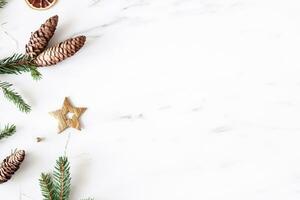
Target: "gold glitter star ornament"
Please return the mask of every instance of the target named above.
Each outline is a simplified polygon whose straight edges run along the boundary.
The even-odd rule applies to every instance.
[[[63,104],[63,107],[60,109],[49,113],[53,116],[58,120],[58,133],[60,133],[70,127],[73,128],[80,130],[81,130],[80,118],[83,113],[88,109],[84,107],[74,107],[71,103],[67,97],[66,97]]]

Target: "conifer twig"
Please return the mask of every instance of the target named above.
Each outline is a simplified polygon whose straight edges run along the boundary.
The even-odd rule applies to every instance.
[[[30,72],[33,79],[37,80],[41,78],[41,74],[40,73],[37,69],[36,65],[32,62],[31,58],[25,55],[21,54],[14,54],[11,56],[0,60],[0,74],[14,74],[16,75],[21,74],[26,72]],[[27,113],[31,110],[30,106],[22,99],[21,95],[20,95],[12,89],[11,88],[12,84],[10,84],[6,82],[1,82],[0,80],[0,87],[3,91],[5,97],[11,101],[18,107],[20,111]]]
[[[69,200],[70,193],[71,187],[70,189],[71,185],[70,168],[68,158],[64,156],[65,157],[59,157],[59,158],[56,163],[55,170],[53,174],[54,181],[55,195],[57,200]]]
[[[0,0],[0,8],[3,8],[6,3],[6,1],[4,0]]]
[[[66,156],[62,156],[57,159],[55,168],[53,174],[47,173],[49,174],[42,173],[40,179],[39,179],[41,191],[43,198],[43,200],[69,200],[70,193],[71,189],[71,184],[70,165],[68,159]],[[84,199],[80,199],[83,200],[94,200],[94,198],[86,198]]]
[[[0,140],[13,135],[16,131],[16,127],[17,126],[8,124],[3,128],[5,129],[0,130]]]
[[[45,200],[55,200],[54,193],[54,188],[53,181],[50,173],[46,174],[42,173],[40,178],[39,181],[42,194],[42,195],[44,199]]]
[[[15,90],[11,88],[12,86],[12,84],[5,82],[1,82],[0,80],[0,87],[2,90],[5,97],[16,105],[20,111],[27,113],[31,111],[31,108],[23,99]]]
[[[30,72],[33,79],[37,80],[41,78],[41,75],[37,69],[36,65],[33,62],[31,58],[25,55],[21,54],[14,54],[11,56],[0,60],[0,74],[14,74],[16,75],[28,72]]]

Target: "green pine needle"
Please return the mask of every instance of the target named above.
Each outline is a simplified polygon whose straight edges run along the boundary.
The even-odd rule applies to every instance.
[[[30,70],[32,78],[35,80],[40,80],[42,77],[41,73],[38,71],[36,67],[32,67]]]
[[[0,8],[3,8],[4,6],[7,2],[4,0],[0,0]]]
[[[16,75],[21,74],[27,72],[31,73],[31,75],[34,80],[38,80],[42,77],[36,66],[33,62],[31,58],[25,55],[21,54],[15,54],[11,56],[4,59],[0,60],[0,74],[14,74]],[[21,95],[20,95],[12,89],[11,88],[12,85],[6,82],[0,82],[0,88],[2,89],[5,96],[8,99],[12,102],[18,107],[20,111],[27,113],[31,111],[31,107],[22,99]],[[0,0],[1,3],[2,0]]]
[[[30,72],[33,79],[37,80],[41,78],[41,75],[37,69],[37,67],[33,62],[31,58],[25,55],[21,54],[14,54],[11,56],[0,60],[0,74],[14,74],[16,75],[28,72]]]
[[[71,187],[71,182],[70,169],[69,162],[67,157],[59,157],[59,158],[56,163],[55,170],[53,174],[54,181],[55,195],[56,199],[59,200],[69,200],[70,193]]]
[[[41,191],[43,198],[43,200],[69,200],[71,188],[71,184],[70,165],[68,159],[66,156],[62,156],[64,157],[59,157],[56,162],[55,170],[54,170],[53,174],[46,174],[42,173],[40,179],[39,179]],[[94,198],[86,198],[84,199],[80,199],[83,200],[94,200]]]
[[[42,194],[43,198],[43,200],[55,200],[54,193],[54,188],[53,181],[51,175],[52,174],[46,174],[42,173],[40,178],[39,181]]]
[[[18,93],[13,90],[15,89],[11,89],[12,85],[12,84],[5,82],[0,82],[0,87],[3,91],[5,97],[16,105],[20,111],[27,113],[31,111],[31,108],[23,99]]]
[[[16,131],[16,127],[15,125],[11,125],[9,124],[5,126],[4,129],[0,130],[0,140],[4,138],[6,138],[13,135]]]

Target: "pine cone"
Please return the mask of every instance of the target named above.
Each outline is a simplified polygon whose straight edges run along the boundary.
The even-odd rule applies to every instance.
[[[31,34],[31,36],[29,41],[25,48],[26,48],[26,54],[32,58],[34,58],[37,56],[47,47],[48,43],[54,34],[58,21],[58,16],[56,15],[47,20],[44,24],[42,24],[38,30]]]
[[[19,150],[6,157],[3,161],[0,166],[0,184],[8,181],[12,176],[19,168],[21,164],[25,157],[25,151],[23,150]]]
[[[40,67],[45,66],[49,66],[54,65],[64,60],[69,57],[73,56],[76,52],[80,50],[84,44],[86,40],[86,36],[77,36],[79,37],[71,38],[52,47],[47,49],[36,57],[35,61],[36,65]]]

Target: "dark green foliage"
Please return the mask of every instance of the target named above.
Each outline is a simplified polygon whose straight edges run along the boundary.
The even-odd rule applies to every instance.
[[[62,156],[64,157],[59,157],[57,161],[56,162],[55,170],[54,170],[53,174],[46,174],[42,173],[40,178],[39,180],[41,191],[43,198],[43,200],[69,200],[70,193],[71,189],[70,165],[67,156]],[[83,200],[95,200],[92,198],[87,198],[85,199],[80,199]]]
[[[19,94],[11,88],[12,86],[13,85],[6,82],[0,82],[0,88],[1,88],[3,92],[5,97],[12,102],[18,107],[20,111],[27,113],[31,111],[31,107],[27,104]]]
[[[52,179],[51,174],[46,174],[42,173],[40,178],[39,181],[42,194],[43,198],[43,200],[55,200],[54,193],[54,187]]]
[[[41,78],[41,74],[39,73],[35,64],[33,63],[31,58],[25,55],[21,54],[15,54],[11,56],[0,60],[0,74],[14,74],[16,75],[28,72],[30,72],[32,77],[36,80]]]
[[[70,193],[71,187],[70,189],[71,184],[70,169],[69,163],[67,157],[59,157],[59,158],[56,163],[55,169],[53,175],[54,183],[55,195],[57,200],[69,200]]]
[[[18,75],[24,73],[29,72],[33,78],[33,79],[37,80],[41,78],[41,75],[32,61],[28,56],[21,54],[15,54],[11,56],[4,59],[0,60],[0,74],[11,74]],[[30,112],[31,108],[30,107],[23,99],[20,95],[11,88],[12,84],[5,82],[1,82],[0,80],[0,87],[3,91],[5,97],[15,104],[19,109],[21,111],[26,113]]]
[[[0,8],[3,8],[6,3],[6,1],[4,0],[0,0]]]
[[[44,200],[69,200],[70,193],[71,187],[70,189],[71,184],[70,169],[69,162],[67,157],[59,157],[59,158],[56,162],[55,171],[54,169],[53,175],[49,174],[45,174],[43,173],[41,174],[40,183],[41,191],[44,198]]]
[[[15,125],[11,125],[9,124],[5,126],[4,129],[0,130],[0,140],[7,137],[12,136],[16,131],[16,127]]]

